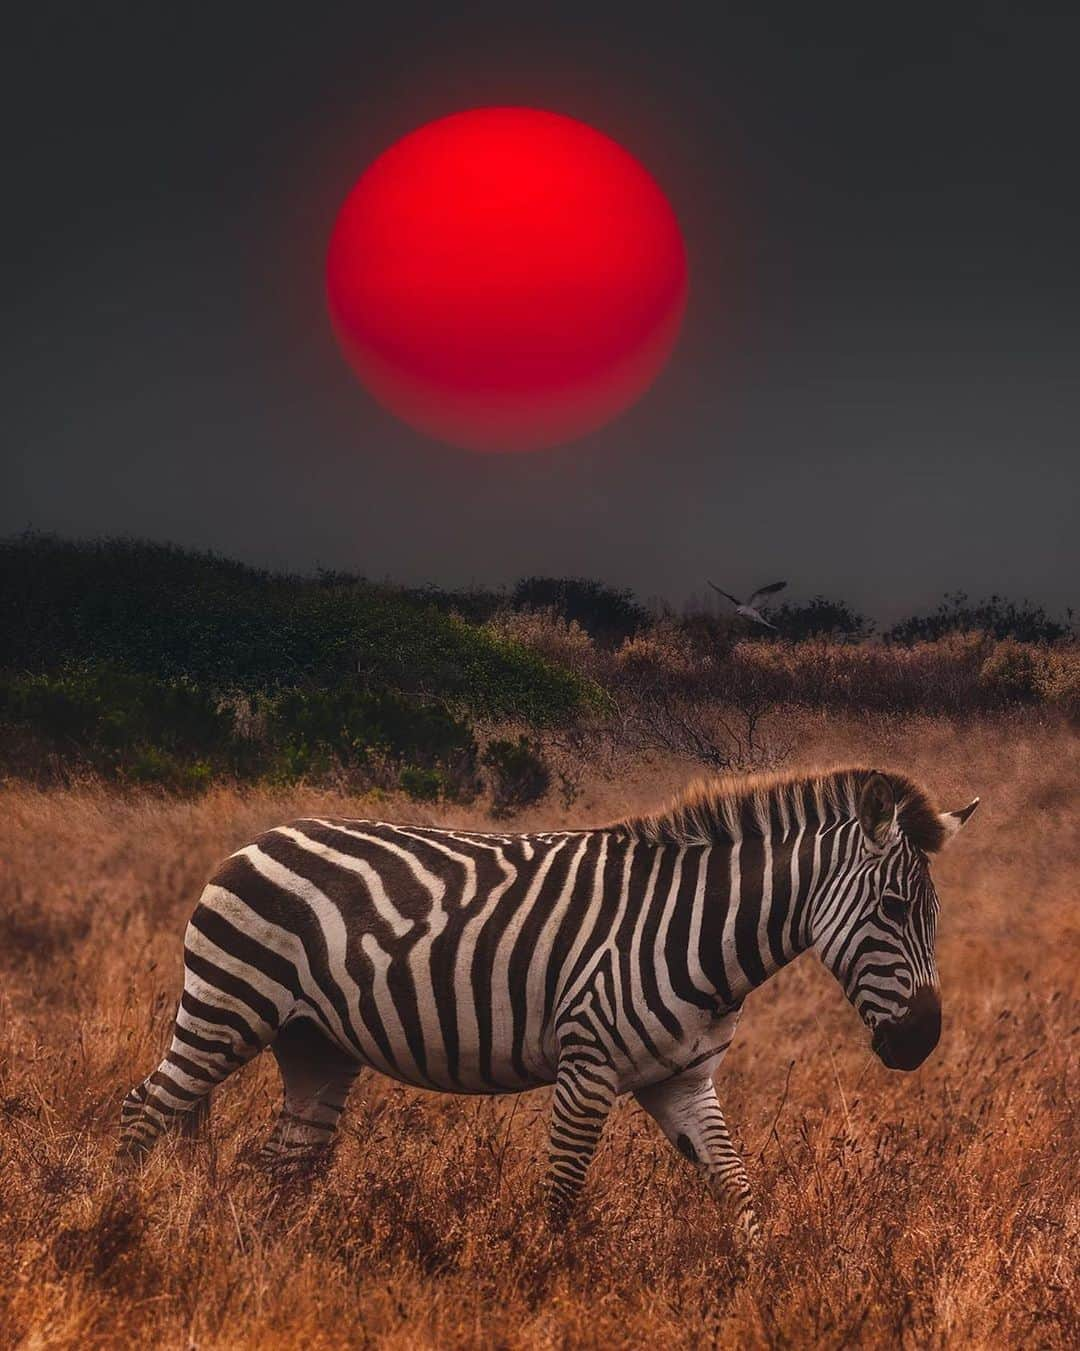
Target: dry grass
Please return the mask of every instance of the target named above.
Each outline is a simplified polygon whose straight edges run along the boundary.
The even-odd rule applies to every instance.
[[[909,769],[954,806],[980,791],[985,804],[960,843],[936,867],[945,909],[940,955],[947,1023],[941,1049],[916,1076],[892,1075],[869,1057],[865,1035],[829,977],[808,958],[755,994],[721,1079],[721,1096],[744,1143],[768,1236],[760,1263],[748,1271],[694,1175],[629,1103],[617,1110],[591,1174],[583,1217],[563,1235],[547,1233],[536,1196],[547,1094],[479,1100],[423,1095],[372,1077],[357,1088],[330,1180],[316,1191],[278,1191],[235,1158],[267,1129],[279,1092],[269,1056],[219,1093],[210,1145],[162,1147],[131,1187],[120,1190],[109,1172],[120,1096],[158,1060],[177,990],[180,928],[212,863],[258,829],[317,806],[361,813],[363,804],[316,792],[216,791],[196,802],[113,795],[98,789],[39,792],[15,784],[0,790],[0,1347],[210,1347],[723,1345],[730,1346],[1077,1346],[1076,1298],[1078,1137],[1075,1113],[1077,1005],[1077,748],[1074,732],[1026,717],[969,726],[803,719],[796,738],[803,763],[857,757]],[[651,801],[682,774],[678,766],[651,766],[631,785],[588,784],[573,819],[603,818]],[[554,809],[523,824],[560,819]]]

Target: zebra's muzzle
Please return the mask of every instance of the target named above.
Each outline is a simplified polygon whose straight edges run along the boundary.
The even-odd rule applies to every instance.
[[[905,1015],[897,1021],[879,1024],[873,1032],[872,1048],[887,1068],[910,1071],[919,1067],[935,1048],[939,1041],[941,1029],[941,1003],[937,991],[927,985],[916,992]]]

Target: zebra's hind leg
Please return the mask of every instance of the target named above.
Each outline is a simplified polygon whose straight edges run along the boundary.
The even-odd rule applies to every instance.
[[[734,1208],[737,1224],[750,1247],[758,1247],[761,1237],[745,1168],[732,1143],[711,1078],[681,1075],[657,1085],[635,1092],[636,1099],[657,1122],[673,1146],[703,1170],[711,1192],[729,1208]]]
[[[174,1126],[189,1138],[197,1134],[207,1118],[210,1091],[260,1051],[274,1031],[258,1019],[252,1028],[233,1007],[215,1007],[192,995],[187,987],[175,1020],[171,1045],[156,1070],[126,1095],[121,1110],[118,1156],[121,1163],[134,1163],[143,1160],[163,1131]]]
[[[330,1158],[330,1148],[350,1089],[362,1066],[338,1048],[310,1021],[299,1019],[283,1027],[271,1049],[278,1063],[284,1086],[284,1102],[272,1132],[260,1151],[260,1159],[284,1173],[310,1173],[326,1166]]]

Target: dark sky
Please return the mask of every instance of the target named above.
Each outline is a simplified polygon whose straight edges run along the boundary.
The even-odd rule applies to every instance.
[[[341,567],[412,582],[503,582],[525,573],[586,574],[680,601],[710,577],[734,590],[788,575],[797,594],[839,594],[884,619],[934,601],[948,588],[1033,597],[1058,610],[1075,600],[1080,406],[1080,183],[1076,154],[1078,17],[1039,17],[1012,4],[865,5],[470,4],[463,18],[449,4],[270,3],[212,6],[38,4],[4,29],[5,448],[0,534],[31,527],[75,534],[122,532],[204,546],[269,565]],[[671,365],[650,395],[607,429],[573,446],[519,457],[474,456],[427,442],[376,408],[340,359],[324,311],[322,266],[327,235],[342,197],[377,152],[430,117],[492,102],[531,104],[580,117],[616,138],[649,167],[674,203],[688,244],[692,289],[686,325]]]

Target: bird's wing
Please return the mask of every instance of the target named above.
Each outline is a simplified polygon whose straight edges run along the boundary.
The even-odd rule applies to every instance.
[[[728,599],[737,606],[741,603],[740,601],[729,593],[720,588],[710,581],[707,583],[717,592]]]
[[[769,585],[761,587],[754,592],[749,599],[748,604],[752,606],[760,602],[761,599],[783,589],[787,585],[787,581],[779,581]]]

